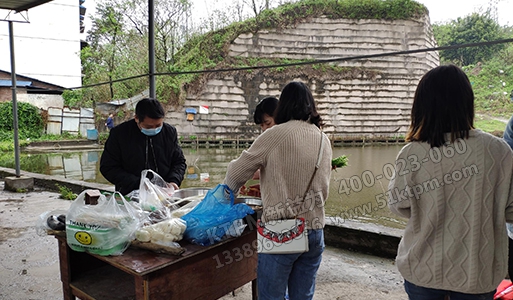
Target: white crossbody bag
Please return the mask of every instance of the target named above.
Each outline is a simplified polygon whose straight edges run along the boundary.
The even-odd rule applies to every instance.
[[[308,240],[308,235],[304,218],[296,217],[292,219],[276,220],[269,221],[265,223],[260,220],[257,221],[257,252],[267,254],[282,254],[301,253],[309,251]],[[314,177],[320,165],[324,146],[322,132],[321,133],[321,139],[317,161],[315,168],[302,200],[303,202],[311,186]]]

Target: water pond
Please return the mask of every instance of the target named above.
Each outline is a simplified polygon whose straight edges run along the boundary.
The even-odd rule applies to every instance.
[[[339,217],[344,220],[348,219],[379,224],[397,228],[404,228],[406,221],[392,214],[382,200],[392,174],[394,160],[402,145],[393,144],[384,146],[369,146],[333,147],[333,157],[345,154],[349,157],[349,166],[332,172],[330,186],[329,197],[325,207],[327,215]],[[22,170],[37,173],[64,177],[70,179],[101,183],[110,184],[99,172],[99,162],[101,155],[101,150],[76,152],[62,151],[55,151],[51,153],[20,153],[20,166]],[[232,160],[238,157],[244,148],[183,148],[188,165],[182,187],[212,187],[223,181],[227,165]],[[11,154],[4,154],[0,159],[0,165],[5,167],[14,168],[14,160]]]

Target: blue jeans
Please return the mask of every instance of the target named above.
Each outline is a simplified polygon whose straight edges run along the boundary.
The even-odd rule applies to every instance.
[[[496,291],[496,290],[487,293],[479,294],[468,294],[457,292],[445,290],[435,289],[418,286],[412,283],[405,280],[404,284],[406,293],[408,294],[410,300],[444,300],[445,296],[449,296],[449,300],[492,300]]]
[[[258,300],[284,300],[287,288],[288,288],[288,295],[291,300],[305,300],[312,299],[314,294],[316,274],[321,262],[323,250],[325,249],[323,229],[316,230],[308,230],[309,251],[304,253],[290,254],[258,254],[257,280],[258,284]]]

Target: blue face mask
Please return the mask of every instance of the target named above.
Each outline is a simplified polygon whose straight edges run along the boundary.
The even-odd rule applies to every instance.
[[[141,128],[141,132],[146,135],[149,136],[154,136],[161,132],[162,126],[159,127],[150,129]]]

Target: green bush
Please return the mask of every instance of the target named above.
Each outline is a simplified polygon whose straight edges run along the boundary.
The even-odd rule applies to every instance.
[[[78,140],[84,138],[79,134],[73,134],[69,132],[65,131],[64,131],[60,134],[44,134],[40,136],[40,138],[34,140],[41,141],[48,141],[67,140]]]
[[[36,107],[28,103],[19,102],[17,103],[18,117],[18,124],[19,138],[23,139],[32,138],[30,139],[39,138],[42,134],[44,129],[44,125],[40,110]],[[13,140],[13,106],[12,101],[10,102],[0,103],[0,140]]]
[[[79,90],[65,90],[62,95],[62,96],[64,100],[64,105],[70,107],[79,107],[84,106],[82,107],[87,107],[91,104],[89,103],[84,103],[83,99],[84,99],[83,91],[81,89]]]

